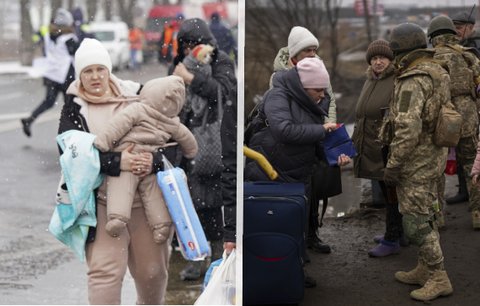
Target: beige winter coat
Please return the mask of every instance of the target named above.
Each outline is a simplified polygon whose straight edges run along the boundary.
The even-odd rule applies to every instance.
[[[178,143],[185,157],[190,159],[196,155],[198,148],[195,138],[188,128],[180,122],[178,115],[184,105],[185,99],[185,86],[182,79],[176,75],[151,80],[145,84],[140,93],[140,102],[133,102],[109,120],[108,126],[101,133],[97,134],[94,144],[102,152],[113,151],[122,151],[131,144],[136,144],[134,151],[148,151],[153,152],[159,148],[171,145],[175,145],[175,143],[166,144],[170,139]]]

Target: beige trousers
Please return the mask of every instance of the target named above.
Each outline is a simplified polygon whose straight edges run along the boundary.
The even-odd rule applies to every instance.
[[[97,230],[94,242],[86,245],[89,304],[121,304],[121,288],[127,266],[135,282],[137,294],[137,304],[164,304],[168,279],[169,251],[168,246],[170,245],[173,234],[173,225],[170,237],[165,243],[159,244],[154,242],[145,214],[143,207],[137,207],[132,209],[130,222],[128,223],[127,228],[119,237],[113,238],[104,230],[107,219],[106,205],[97,204]]]

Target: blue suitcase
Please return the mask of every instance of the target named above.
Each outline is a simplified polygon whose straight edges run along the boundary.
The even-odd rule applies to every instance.
[[[244,212],[243,261],[243,300],[246,305],[261,304],[283,304],[298,303],[303,300],[304,290],[303,258],[304,242],[304,232],[306,213],[305,184],[297,183],[263,182],[244,182]]]

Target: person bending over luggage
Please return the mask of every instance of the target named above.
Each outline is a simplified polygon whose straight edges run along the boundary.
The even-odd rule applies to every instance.
[[[325,123],[324,119],[327,114],[329,105],[329,95],[325,92],[329,84],[329,75],[323,62],[317,58],[304,58],[292,69],[276,72],[272,81],[273,87],[265,95],[263,104],[260,110],[262,118],[266,118],[266,125],[253,135],[249,144],[251,148],[263,154],[270,162],[279,175],[277,180],[285,182],[301,182],[305,184],[308,198],[310,195],[310,181],[315,164],[325,161],[325,157],[323,153],[322,142],[326,135],[337,128],[337,123]],[[247,159],[244,172],[245,181],[263,181],[270,180],[257,163],[251,159]],[[351,159],[347,156],[342,155],[338,157],[338,164],[342,166],[350,163]],[[315,285],[312,279],[312,285],[306,284],[307,288]]]

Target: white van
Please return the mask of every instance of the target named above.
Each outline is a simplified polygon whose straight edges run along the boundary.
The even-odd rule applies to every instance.
[[[94,22],[90,23],[90,30],[95,36],[95,38],[102,42],[109,53],[112,61],[113,69],[127,68],[130,60],[130,45],[128,37],[129,31],[127,24],[121,21],[103,21],[101,22]]]

